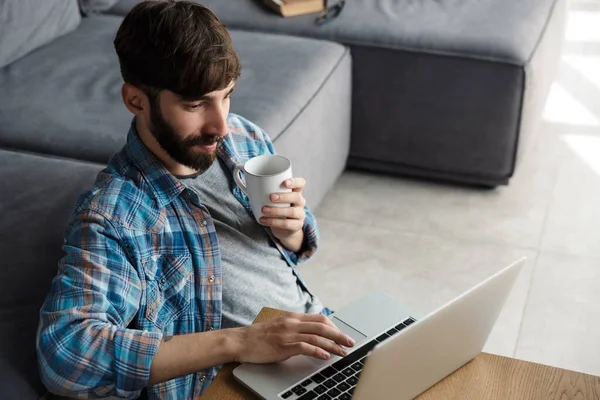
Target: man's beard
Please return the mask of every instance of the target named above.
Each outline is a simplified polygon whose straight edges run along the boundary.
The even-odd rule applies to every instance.
[[[157,103],[151,107],[150,114],[151,122],[149,130],[163,150],[176,162],[192,169],[202,172],[207,170],[213,163],[216,157],[216,152],[194,151],[193,147],[199,145],[205,146],[220,142],[221,138],[217,135],[211,134],[207,134],[191,136],[183,139],[164,118]]]

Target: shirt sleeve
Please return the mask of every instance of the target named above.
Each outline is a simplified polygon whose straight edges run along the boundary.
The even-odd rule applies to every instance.
[[[320,236],[316,220],[316,219],[307,206],[304,206],[305,214],[306,214],[304,224],[303,226],[304,238],[303,246],[298,253],[293,252],[288,250],[284,247],[283,249],[286,253],[292,262],[298,265],[310,259],[317,252]],[[269,136],[266,132],[256,126],[255,126],[257,133],[259,133],[264,143],[263,154],[277,154]]]
[[[37,337],[37,350],[40,373],[43,382],[50,392],[61,395],[82,398],[115,396],[123,398],[137,398],[149,379],[151,362],[162,339],[162,333],[144,331],[126,328],[138,311],[142,284],[137,271],[130,263],[118,232],[106,218],[92,211],[86,211],[73,218],[67,231],[63,249],[65,254],[59,263],[57,276],[53,279],[50,291],[40,312],[40,321]]]
[[[304,241],[301,250],[297,253],[289,252],[291,260],[298,265],[306,261],[312,257],[318,249],[319,239],[319,233],[316,221],[314,215],[305,207],[306,215],[303,228],[304,234]]]

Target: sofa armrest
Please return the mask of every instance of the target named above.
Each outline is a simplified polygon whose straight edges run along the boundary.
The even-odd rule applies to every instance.
[[[35,387],[31,385],[23,374],[7,360],[0,358],[0,393],[2,393],[2,398],[8,399],[31,400],[38,400],[42,398],[37,392]]]

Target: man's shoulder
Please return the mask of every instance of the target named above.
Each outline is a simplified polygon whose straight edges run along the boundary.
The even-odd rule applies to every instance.
[[[81,195],[76,205],[72,218],[79,218],[91,213],[102,216],[106,223],[134,230],[152,230],[160,219],[161,210],[158,209],[146,182],[141,176],[128,176],[122,175],[107,167],[99,174],[93,187]]]
[[[257,140],[265,140],[265,134],[263,130],[256,124],[242,116],[232,113],[228,115],[227,121],[229,132],[230,134],[242,136]]]
[[[257,155],[266,154],[271,154],[275,152],[270,138],[267,133],[263,131],[260,127],[247,119],[236,114],[230,114],[227,119],[229,131],[226,140],[230,145],[228,151],[236,154],[240,163]]]

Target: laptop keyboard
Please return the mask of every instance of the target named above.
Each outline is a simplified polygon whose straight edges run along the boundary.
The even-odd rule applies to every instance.
[[[297,385],[281,394],[280,397],[287,400],[311,400],[315,399],[322,400],[340,399],[342,400],[351,399],[359,377],[365,362],[368,353],[378,344],[388,339],[416,321],[414,318],[410,317],[405,320],[394,327],[328,367],[300,382]]]

